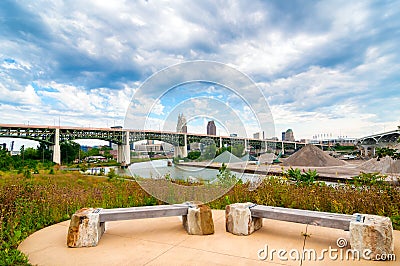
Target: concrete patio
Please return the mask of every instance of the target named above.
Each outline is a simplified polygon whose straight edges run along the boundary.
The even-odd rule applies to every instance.
[[[66,242],[69,220],[43,229],[29,236],[18,248],[29,257],[30,263],[34,265],[191,265],[302,265],[336,265],[340,263],[344,265],[374,265],[378,263],[385,266],[398,265],[400,258],[400,231],[394,231],[396,261],[375,262],[361,259],[354,261],[340,260],[340,249],[335,242],[339,238],[349,239],[349,232],[333,229],[264,219],[264,226],[258,231],[249,236],[236,236],[225,232],[225,214],[223,210],[213,210],[213,216],[215,228],[215,234],[206,236],[188,235],[181,225],[181,217],[170,217],[110,222],[106,223],[106,230],[97,247],[83,248],[68,248]],[[322,249],[338,249],[338,259],[334,260],[329,258],[329,254],[325,253],[325,260],[292,260],[287,253],[284,257],[289,259],[285,261],[279,259],[276,252],[272,260],[270,256],[264,260],[259,259],[258,254],[260,249],[264,249],[267,244],[270,253],[271,249],[284,249],[288,252],[295,249],[301,252],[305,249],[315,249],[319,258]],[[303,233],[307,233],[310,237],[305,237]]]

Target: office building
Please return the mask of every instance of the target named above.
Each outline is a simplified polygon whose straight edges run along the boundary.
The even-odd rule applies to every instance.
[[[294,142],[295,140],[294,135],[292,129],[288,129],[285,133],[285,141],[292,141]]]
[[[187,124],[186,119],[183,114],[179,114],[178,116],[178,120],[176,130],[176,132],[187,133]]]
[[[214,121],[209,121],[207,125],[207,135],[216,135],[216,127]]]

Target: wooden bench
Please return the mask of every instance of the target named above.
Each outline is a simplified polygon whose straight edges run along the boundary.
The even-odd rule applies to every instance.
[[[319,226],[345,230],[350,232],[350,245],[353,250],[363,252],[367,249],[371,250],[371,257],[380,254],[393,254],[394,250],[393,231],[391,220],[387,217],[357,213],[352,215],[341,214],[277,207],[258,205],[251,203],[237,203],[226,206],[225,212],[226,222],[226,231],[236,235],[249,235],[263,226],[263,218]]]
[[[176,216],[182,216],[183,226],[189,234],[200,235],[214,234],[214,227],[212,217],[211,209],[207,206],[199,202],[188,202],[183,204],[150,206],[123,208],[106,209],[96,208],[86,208],[79,210],[72,216],[68,232],[67,243],[68,247],[89,247],[96,246],[105,231],[105,222],[125,220],[153,218]]]

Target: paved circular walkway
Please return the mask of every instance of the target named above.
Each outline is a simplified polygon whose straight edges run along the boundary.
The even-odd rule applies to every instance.
[[[225,222],[224,211],[214,209],[213,216],[215,227],[215,234],[207,236],[188,235],[183,228],[179,217],[172,217],[112,222],[106,223],[106,230],[97,247],[83,248],[68,248],[66,242],[69,220],[43,229],[31,235],[20,245],[19,250],[27,254],[32,265],[174,265],[300,265],[300,260],[291,260],[287,254],[288,261],[280,260],[275,252],[273,259],[269,257],[264,260],[258,259],[258,251],[268,246],[269,253],[274,249],[284,249],[288,251],[295,249],[301,252],[305,249],[315,249],[319,255],[322,249],[337,248],[336,241],[340,236],[349,239],[349,233],[339,230],[264,219],[264,226],[258,231],[249,236],[236,236],[225,232]],[[400,258],[400,231],[395,231],[395,253],[398,258],[397,262],[382,262],[381,266],[398,265]],[[330,259],[328,255],[323,261],[305,260],[302,265],[337,265],[339,261]],[[359,261],[340,261],[341,265],[375,265],[376,262],[361,260]],[[305,239],[303,232],[311,236]]]

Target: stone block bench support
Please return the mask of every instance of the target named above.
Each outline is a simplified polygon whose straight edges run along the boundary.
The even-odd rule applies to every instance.
[[[105,222],[123,220],[163,217],[176,216],[182,216],[183,226],[188,234],[199,235],[206,235],[214,233],[214,227],[211,209],[207,206],[199,202],[189,202],[182,204],[135,207],[127,208],[105,209],[86,208],[79,210],[72,216],[68,232],[67,241],[68,247],[92,247],[97,245],[102,235],[105,231]]]
[[[359,214],[350,215],[295,209],[258,205],[251,203],[236,203],[227,206],[225,214],[226,220],[226,231],[236,235],[249,235],[262,227],[262,218],[292,222],[339,229],[350,231],[350,245],[352,249],[358,251],[361,257],[367,249],[370,250],[368,257],[376,259],[376,255],[384,255],[393,254],[394,250],[393,231],[392,224],[389,218],[375,215]]]
[[[382,255],[394,254],[393,228],[390,218],[381,216],[374,215],[360,214],[354,214],[354,219],[350,223],[350,245],[353,250],[357,250],[361,254],[363,254],[372,259],[380,258],[384,257]]]
[[[262,227],[262,218],[257,217],[253,217],[249,208],[255,205],[252,203],[236,203],[226,206],[225,214],[226,222],[226,231],[236,235],[249,235]]]

